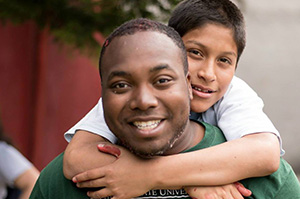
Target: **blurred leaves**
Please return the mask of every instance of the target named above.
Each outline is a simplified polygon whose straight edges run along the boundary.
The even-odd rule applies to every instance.
[[[166,22],[173,7],[181,0],[0,0],[0,20],[3,22],[10,21],[14,23],[22,23],[29,20],[35,21],[39,28],[48,28],[57,40],[65,42],[81,48],[93,48],[99,46],[93,37],[93,33],[97,31],[106,36],[118,26],[124,22],[131,19],[141,17],[149,18],[163,22]]]

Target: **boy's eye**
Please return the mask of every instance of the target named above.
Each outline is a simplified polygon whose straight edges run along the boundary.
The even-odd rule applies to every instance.
[[[203,53],[202,55],[201,51],[195,49],[191,49],[186,51],[190,54],[192,54],[198,56],[199,56],[203,57]]]
[[[226,58],[220,58],[219,61],[230,65],[233,64],[230,62],[232,61]]]

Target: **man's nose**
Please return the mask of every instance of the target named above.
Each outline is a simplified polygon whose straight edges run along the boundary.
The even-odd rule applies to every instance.
[[[137,109],[142,110],[144,111],[150,109],[148,108],[153,108],[157,106],[158,105],[158,101],[157,98],[154,93],[154,88],[150,86],[141,86],[137,88],[136,88],[132,97],[130,104],[130,108],[133,109]]]

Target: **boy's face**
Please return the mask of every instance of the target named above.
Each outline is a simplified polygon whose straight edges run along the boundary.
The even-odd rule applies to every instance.
[[[185,133],[189,115],[190,106],[191,88],[184,73],[182,61],[180,57],[181,52],[171,39],[165,35],[157,32],[138,32],[133,35],[123,36],[115,38],[109,45],[106,50],[102,63],[102,94],[105,119],[109,127],[122,143],[126,147],[138,155],[145,157],[167,153],[171,151],[177,152],[181,151],[176,144],[172,147],[175,141],[184,143],[188,138]]]
[[[221,25],[211,24],[207,24],[203,26],[188,32],[182,38],[187,50],[189,69],[191,76],[191,81],[193,93],[193,99],[191,103],[191,109],[195,112],[204,112],[217,102],[225,93],[234,75],[237,59],[237,47],[233,38],[233,34],[231,30]]]

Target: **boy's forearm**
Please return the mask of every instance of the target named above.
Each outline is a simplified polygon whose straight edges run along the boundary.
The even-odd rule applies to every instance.
[[[96,146],[101,143],[108,143],[105,139],[98,135],[89,132],[83,131],[77,131],[71,141],[68,145],[65,151],[63,165],[63,171],[66,178],[71,179],[76,175],[87,170],[106,165],[112,163],[116,159],[114,156],[99,152]]]
[[[189,153],[163,157],[158,159],[153,165],[155,171],[157,171],[156,175],[156,180],[157,188],[166,188],[176,186],[195,186],[210,185],[212,186],[232,183],[246,178],[269,175],[277,170],[279,166],[280,156],[280,152],[278,139],[274,134],[268,133],[258,133],[256,134],[248,135],[243,138],[225,143],[212,147]]]

